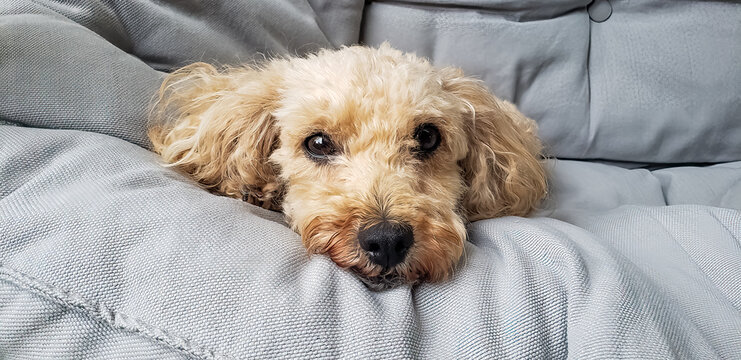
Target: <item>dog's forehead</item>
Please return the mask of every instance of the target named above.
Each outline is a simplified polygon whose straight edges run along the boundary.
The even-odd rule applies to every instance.
[[[439,117],[450,112],[450,108],[458,105],[455,98],[444,91],[442,80],[436,69],[425,60],[393,50],[358,48],[327,52],[305,59],[296,59],[284,73],[279,114],[293,122],[294,126],[335,127],[350,124],[354,127],[361,126],[389,127],[392,123],[394,128],[414,126],[414,120],[423,117]]]

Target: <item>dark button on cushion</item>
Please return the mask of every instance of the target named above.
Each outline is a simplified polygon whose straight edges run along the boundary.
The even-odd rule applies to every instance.
[[[590,3],[587,9],[590,17],[592,21],[600,23],[605,21],[611,16],[612,12],[612,7],[609,0],[595,0]]]

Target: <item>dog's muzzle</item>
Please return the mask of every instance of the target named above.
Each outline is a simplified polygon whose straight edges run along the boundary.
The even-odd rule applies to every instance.
[[[360,230],[357,237],[360,247],[367,252],[369,259],[374,263],[381,266],[385,269],[391,268],[404,261],[408,251],[414,242],[414,237],[412,227],[407,224],[387,221],[382,222]]]

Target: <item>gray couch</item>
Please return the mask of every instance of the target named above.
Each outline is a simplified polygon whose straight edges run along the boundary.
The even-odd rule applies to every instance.
[[[433,0],[368,2],[319,0],[187,1],[90,1],[10,0],[0,3],[0,359],[319,358],[739,358],[741,349],[741,4],[730,1]],[[195,61],[239,63],[267,54],[299,53],[359,42],[375,45],[386,40],[398,48],[429,57],[438,65],[456,65],[483,79],[498,96],[515,101],[526,114],[537,120],[549,153],[550,196],[531,218],[508,217],[471,223],[464,259],[451,281],[375,292],[322,256],[307,257],[299,238],[278,215],[234,199],[211,195],[184,176],[159,164],[145,137],[147,105],[167,70]]]

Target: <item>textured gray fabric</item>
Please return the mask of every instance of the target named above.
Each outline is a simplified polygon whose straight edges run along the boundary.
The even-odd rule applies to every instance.
[[[733,208],[739,208],[741,203],[741,162],[721,164],[706,168],[686,167],[655,171],[655,176],[661,181],[664,195],[668,203],[675,204],[697,204]]]
[[[299,237],[286,227],[281,215],[235,200],[210,194],[185,177],[160,165],[155,155],[145,149],[145,108],[162,77],[160,70],[193,60],[235,62],[262,52],[298,52],[306,41],[326,46],[355,41],[360,6],[357,1],[256,1],[228,7],[204,1],[172,2],[43,2],[7,1],[0,4],[0,172],[0,358],[20,359],[161,358],[576,358],[736,358],[741,352],[741,162],[705,167],[674,168],[651,172],[576,161],[550,161],[551,195],[534,218],[502,218],[471,223],[464,259],[451,281],[374,292],[323,256],[307,256]],[[507,8],[512,18],[534,19],[565,14],[553,22],[571,18],[561,8],[579,4],[564,0],[535,8],[532,1],[487,2],[488,12]],[[566,68],[563,80],[552,73],[513,72],[506,76],[539,85],[573,78]],[[560,98],[543,98],[558,106],[567,120],[570,106]],[[567,50],[553,61],[576,61]],[[469,7],[485,3],[471,0]]]
[[[333,45],[351,44],[357,41],[362,4],[355,1],[293,1],[253,0],[248,3],[225,1],[27,1],[14,0],[0,2],[0,88],[0,98],[4,103],[0,110],[0,118],[35,127],[77,129],[109,134],[143,146],[149,145],[145,135],[147,104],[159,86],[163,75],[153,69],[168,70],[197,61],[205,61],[221,64],[233,64],[261,59],[263,54],[300,54]],[[321,10],[321,18],[316,15],[312,6]],[[324,27],[337,35],[325,35]]]
[[[653,171],[642,169],[629,170],[619,167],[601,164],[572,161],[549,162],[548,170],[550,174],[550,194],[543,206],[543,210],[552,209],[579,209],[591,211],[604,211],[624,205],[654,206],[692,204],[741,209],[741,162],[728,163],[705,167],[676,167]]]
[[[141,358],[174,359],[195,358],[190,352],[179,351],[176,344],[169,346],[162,344],[155,333],[147,333],[143,336],[137,333],[145,333],[149,328],[126,328],[115,322],[124,323],[129,319],[121,319],[121,315],[110,311],[98,305],[76,297],[67,291],[56,289],[27,276],[22,275],[3,267],[0,271],[0,339],[0,359],[82,359],[91,358],[124,359]]]
[[[4,290],[15,294],[4,298],[2,322],[7,330],[0,332],[0,343],[11,352],[30,344],[39,349],[71,348],[122,349],[135,346],[144,358],[170,347],[174,353],[206,358],[235,357],[437,357],[648,358],[732,358],[741,352],[741,245],[741,213],[737,202],[734,209],[692,205],[663,206],[662,181],[647,171],[568,161],[552,161],[552,198],[540,215],[530,219],[509,217],[472,223],[464,261],[450,282],[374,292],[323,256],[307,257],[298,236],[287,228],[279,215],[233,199],[211,195],[183,176],[159,165],[154,153],[110,136],[83,132],[2,126],[0,130],[0,174],[9,174],[0,185],[0,260]],[[696,186],[710,186],[740,194],[721,177],[698,178]],[[49,334],[35,328],[46,323],[59,342],[46,343]],[[690,181],[682,168],[661,173]],[[594,194],[587,185],[579,202],[583,182],[601,183]],[[701,201],[709,204],[716,198],[709,196]]]
[[[523,112],[539,122],[541,135],[553,156],[577,159],[598,159],[660,163],[741,161],[741,67],[738,60],[741,53],[741,6],[737,1],[673,1],[659,0],[629,1],[623,0],[597,1],[595,6],[611,6],[611,15],[602,23],[591,21],[587,10],[588,0],[543,0],[521,1],[495,0],[404,0],[398,1],[375,1],[368,5],[364,16],[362,41],[373,46],[387,40],[396,47],[429,57],[438,65],[455,65],[484,80],[497,95],[515,101]]]

